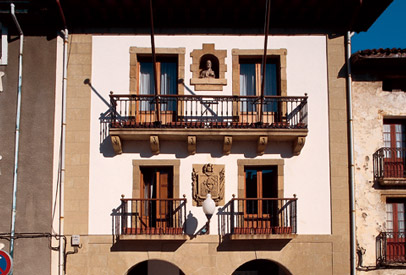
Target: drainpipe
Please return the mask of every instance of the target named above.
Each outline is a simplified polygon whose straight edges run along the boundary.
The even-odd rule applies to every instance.
[[[65,250],[66,242],[64,245],[64,238],[62,238],[64,231],[64,192],[65,170],[65,161],[66,119],[66,100],[67,78],[67,71],[68,49],[68,31],[66,22],[63,10],[59,0],[56,0],[62,20],[64,25],[64,29],[62,32],[64,41],[63,48],[63,71],[62,94],[62,105],[61,128],[60,151],[58,172],[59,174],[59,249],[58,272],[59,275],[63,275],[65,272]]]
[[[354,169],[354,153],[353,130],[352,101],[352,81],[350,60],[351,56],[351,39],[355,32],[347,32],[345,37],[346,43],[346,59],[347,75],[346,79],[347,83],[347,105],[348,127],[349,154],[350,168],[349,174],[350,192],[350,240],[351,244],[350,248],[351,252],[351,274],[356,275],[356,241],[355,206],[355,192]]]
[[[16,220],[16,211],[17,189],[18,162],[19,148],[20,125],[21,103],[22,81],[22,68],[23,46],[23,42],[24,36],[21,28],[15,15],[15,6],[12,2],[10,5],[11,9],[11,14],[20,36],[20,41],[18,73],[18,80],[17,103],[16,125],[15,138],[15,160],[14,164],[13,187],[12,215],[11,224],[10,252],[10,255],[13,259],[14,249],[15,224]]]

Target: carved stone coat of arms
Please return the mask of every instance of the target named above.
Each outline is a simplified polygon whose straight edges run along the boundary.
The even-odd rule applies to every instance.
[[[206,197],[207,194],[210,193],[217,206],[224,205],[224,190],[225,174],[224,165],[215,165],[210,163],[203,165],[199,164],[193,165],[192,179],[193,191],[193,205],[201,206]]]

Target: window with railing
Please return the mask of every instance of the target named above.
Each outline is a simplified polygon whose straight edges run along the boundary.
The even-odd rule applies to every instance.
[[[297,198],[232,198],[219,213],[221,225],[221,235],[267,235],[274,234],[278,235],[283,234],[295,234],[297,231]]]
[[[114,211],[113,216],[114,235],[182,235],[184,231],[184,225],[186,218],[186,198],[152,199],[131,199],[121,198],[121,205]]]
[[[178,174],[179,164],[179,160],[145,160],[139,161],[133,160],[134,172],[134,193],[135,198],[122,198],[120,206],[115,210],[113,214],[115,235],[183,235],[184,225],[186,217],[186,201],[185,196],[179,199],[179,178]]]
[[[374,153],[374,173],[375,179],[382,181],[385,179],[391,180],[400,179],[406,179],[406,172],[405,168],[406,162],[406,125],[404,120],[392,119],[385,119],[383,126],[383,138],[384,146]]]
[[[296,198],[281,198],[283,191],[283,161],[279,160],[265,160],[254,165],[249,165],[250,161],[243,160],[238,163],[241,174],[244,178],[243,182],[239,183],[239,188],[244,190],[239,192],[239,198],[233,197],[220,212],[222,235],[255,235],[286,234],[292,234],[296,233]],[[268,163],[262,166],[261,163]]]
[[[387,232],[381,232],[377,238],[377,265],[387,265],[406,264],[406,258],[405,213],[405,199],[388,199],[386,206],[386,212],[387,216],[386,220],[386,224]]]

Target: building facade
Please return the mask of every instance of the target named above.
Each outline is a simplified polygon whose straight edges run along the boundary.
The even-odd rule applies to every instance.
[[[61,104],[58,98],[58,81],[61,77],[57,68],[58,40],[54,38],[49,39],[44,35],[30,35],[22,38],[16,29],[15,25],[7,20],[2,21],[2,61],[0,67],[1,80],[0,103],[0,181],[1,185],[0,200],[0,247],[10,253],[11,236],[15,237],[13,247],[14,274],[51,274],[51,239],[57,229],[53,225],[54,206],[53,201],[55,190],[53,189],[57,164],[55,157],[59,143],[54,143],[58,130],[55,124],[60,113],[57,106]],[[20,51],[21,47],[20,40],[23,39],[23,52]],[[22,67],[19,67],[20,56],[22,61]],[[9,21],[12,15],[7,14]],[[13,219],[13,208],[15,213]]]
[[[404,222],[405,174],[403,169],[405,162],[405,130],[404,121],[405,113],[403,105],[406,99],[405,95],[406,87],[405,83],[406,76],[404,67],[405,63],[405,51],[401,49],[380,49],[378,50],[367,50],[358,52],[352,55],[353,79],[353,93],[354,127],[356,204],[358,265],[359,274],[370,273],[374,274],[371,270],[378,269],[375,274],[399,274],[405,263],[404,236]]]
[[[366,30],[391,1],[373,5],[372,1],[332,1],[300,2],[290,6],[283,1],[273,1],[270,12],[270,29],[264,36],[265,0],[256,6],[243,2],[231,4],[225,1],[212,6],[193,2],[141,1],[137,3],[108,1],[95,5],[90,1],[43,2],[28,1],[28,13],[21,8],[19,18],[27,37],[21,37],[28,48],[23,68],[23,91],[32,98],[23,96],[21,139],[17,203],[18,234],[15,249],[15,274],[261,274],[266,270],[278,274],[351,274],[347,122],[345,32]],[[10,140],[12,120],[1,125],[6,141],[0,167],[7,185],[2,216],[7,220],[12,202],[13,160],[9,158],[18,146]],[[17,68],[15,59],[12,66],[3,67],[6,90],[16,87],[17,79],[9,80]],[[216,209],[210,218],[202,211],[209,193]],[[14,111],[15,93],[9,93],[11,104],[0,112]],[[1,16],[2,23],[17,33],[10,18]],[[16,41],[10,37],[10,53],[17,51]],[[5,222],[2,237],[13,238]],[[32,151],[41,152],[40,161],[33,159]],[[27,254],[41,256],[41,266],[36,258]],[[264,48],[265,35],[269,44]]]

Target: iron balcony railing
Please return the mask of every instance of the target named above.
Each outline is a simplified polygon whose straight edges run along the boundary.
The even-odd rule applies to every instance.
[[[406,265],[406,238],[405,232],[381,232],[376,239],[376,248],[377,264],[378,266],[393,265]]]
[[[297,198],[269,198],[265,199],[251,198],[233,198],[220,212],[221,235],[236,234],[254,234],[258,235],[263,234],[295,234],[297,231]]]
[[[388,178],[395,178],[402,179],[406,178],[406,172],[405,168],[406,164],[406,148],[391,148],[383,147],[376,151],[373,155],[374,170],[374,174],[375,180],[378,180]]]
[[[186,198],[168,199],[127,199],[123,198],[120,205],[113,214],[113,223],[114,235],[182,235],[184,231],[184,225],[186,217]]]
[[[118,95],[110,93],[111,109],[111,119],[110,127],[115,128],[233,128],[244,127],[307,129],[307,96],[299,97],[266,96],[262,98],[258,96],[208,96],[186,95]]]

